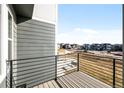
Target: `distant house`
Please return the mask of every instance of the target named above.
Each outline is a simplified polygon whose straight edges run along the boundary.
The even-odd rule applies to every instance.
[[[86,50],[90,50],[90,44],[83,44],[83,48]]]
[[[60,49],[63,48],[64,44],[65,43],[60,43]]]
[[[122,51],[122,44],[115,44],[113,45],[112,46],[112,51]]]
[[[65,49],[71,49],[71,45],[69,44],[64,44],[63,47]]]
[[[80,45],[76,44],[71,44],[72,49],[80,49]]]
[[[102,45],[101,43],[102,49],[102,50],[106,51],[110,51],[112,49],[112,45],[109,43],[103,43]]]
[[[98,50],[98,52],[101,48],[101,45],[97,43],[93,43],[95,44],[91,44],[90,49],[93,50]]]
[[[92,44],[91,45],[89,44],[84,44],[83,47],[84,49],[89,50],[104,51],[110,51],[112,49],[112,45],[108,43],[103,43],[101,44],[96,43]]]

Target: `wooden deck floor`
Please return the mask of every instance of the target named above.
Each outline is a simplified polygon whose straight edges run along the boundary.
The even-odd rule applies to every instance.
[[[34,87],[39,88],[60,88],[58,87],[67,88],[110,88],[112,87],[96,79],[91,77],[91,76],[88,75],[83,73],[84,72],[73,72],[73,73],[60,77],[57,79],[57,82],[53,80],[51,81],[46,82],[37,86]],[[59,82],[59,86],[58,84]]]
[[[59,86],[56,82],[55,80],[51,80],[51,81],[46,82],[42,84],[36,86],[33,88],[59,88]]]

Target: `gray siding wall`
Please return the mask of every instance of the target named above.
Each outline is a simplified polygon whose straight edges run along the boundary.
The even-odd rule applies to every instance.
[[[12,43],[13,47],[12,45],[12,52],[13,50],[12,55],[13,55],[12,59],[17,59],[17,25],[15,21],[13,21],[13,45]],[[16,66],[18,65],[13,65],[14,68],[18,67]],[[15,72],[13,75],[17,76],[17,74]],[[12,71],[17,71],[15,69]],[[13,63],[15,64],[14,60]],[[15,83],[15,81],[12,82]],[[8,79],[9,81],[9,76]],[[9,86],[8,84],[7,86]],[[14,78],[14,80],[15,80],[15,79]]]
[[[17,25],[15,21],[13,21],[13,58],[11,59],[17,59]]]
[[[17,59],[31,58],[40,57],[55,55],[55,25],[53,24],[46,23],[31,19],[31,20],[26,21],[17,25]],[[17,84],[18,85],[26,83],[28,88],[39,83],[41,83],[51,79],[54,79],[55,77],[55,57],[48,57],[46,58],[42,58],[26,60],[18,61],[17,64]]]

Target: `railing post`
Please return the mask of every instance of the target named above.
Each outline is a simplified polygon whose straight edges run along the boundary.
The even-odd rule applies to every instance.
[[[57,81],[57,55],[55,55],[55,81]]]
[[[124,89],[124,60],[123,62],[124,58],[124,52],[121,53],[123,53],[122,56],[123,54],[122,66],[122,86]],[[122,14],[123,18],[124,19],[124,4],[123,3],[122,8],[123,16]],[[122,51],[124,51],[124,44],[122,44]],[[124,30],[124,25],[122,29]],[[124,31],[121,32],[123,32],[122,35],[124,34]],[[124,20],[123,22],[122,24],[124,24]],[[124,38],[123,41],[124,43]]]
[[[113,88],[115,88],[115,59],[113,59]]]
[[[122,72],[122,88],[124,88],[124,61],[121,62],[123,62],[122,69],[123,67]],[[124,55],[123,58],[124,60]],[[124,5],[123,4],[123,6],[124,6]]]
[[[12,60],[10,60],[10,88],[12,88],[12,81],[13,73],[13,69]]]
[[[8,88],[8,84],[7,86],[8,82],[7,83],[8,80],[8,76],[7,72],[8,68],[7,70],[8,66],[8,61],[6,61],[6,88]]]
[[[77,71],[79,71],[79,53],[77,53]]]

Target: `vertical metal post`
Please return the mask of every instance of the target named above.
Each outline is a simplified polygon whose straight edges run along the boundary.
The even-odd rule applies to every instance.
[[[55,57],[55,81],[57,81],[57,54]]]
[[[10,62],[10,88],[12,88],[12,78],[13,74],[12,76],[13,72],[13,70],[12,59]]]
[[[79,52],[77,55],[77,71],[79,71]]]
[[[28,87],[26,86],[28,85],[24,84],[24,88]]]
[[[8,63],[7,65],[8,62],[6,60],[6,88],[8,88],[7,82],[8,84],[7,80],[8,82],[8,77],[7,73]]]
[[[123,60],[124,60],[124,56],[123,56],[123,60],[122,61],[123,62],[123,65],[122,65],[122,88],[124,88],[124,61]],[[123,54],[124,55],[124,54]]]
[[[115,88],[115,59],[113,59],[113,88]]]
[[[123,36],[123,40],[122,49],[123,56],[122,63],[123,61],[122,66],[122,86],[124,89],[124,38]],[[123,24],[122,22],[123,26],[122,30],[123,28],[122,35],[124,34],[124,3],[122,6],[122,19],[123,21],[122,20]]]

